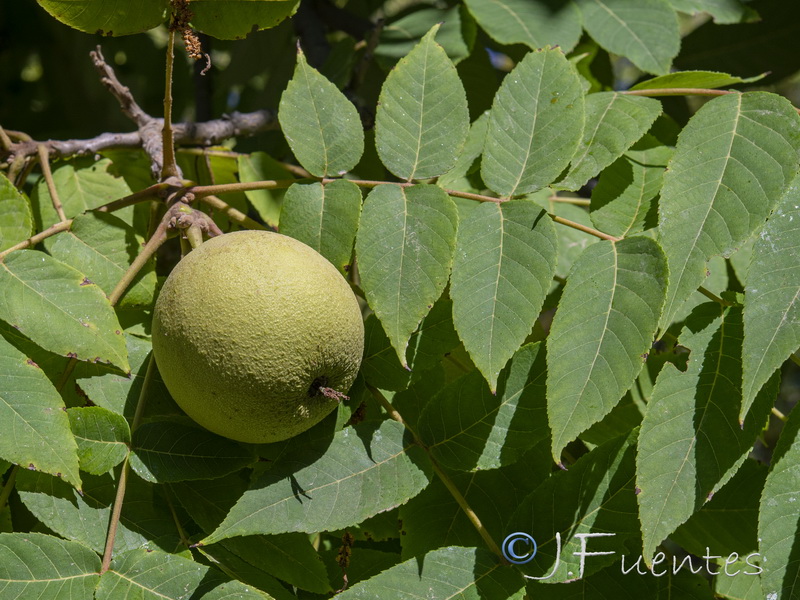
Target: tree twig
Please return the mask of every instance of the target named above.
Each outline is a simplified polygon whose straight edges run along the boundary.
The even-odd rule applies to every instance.
[[[229,205],[217,197],[212,195],[200,197],[201,202],[222,212],[231,220],[236,222],[249,229],[263,230],[267,230],[268,228],[254,220],[237,209]]]
[[[69,229],[72,224],[72,220],[66,220],[55,224],[50,227],[26,240],[23,241],[0,252],[0,263],[9,254],[14,251],[28,248],[34,246],[49,237],[56,234]]]
[[[164,117],[162,129],[162,152],[163,160],[160,180],[162,181],[172,177],[180,178],[182,175],[176,162],[174,146],[174,139],[172,125],[172,96],[175,30],[174,26],[170,26],[169,30],[166,57],[166,75],[164,99]]]
[[[39,144],[37,149],[42,172],[44,177],[53,206],[59,218],[60,223],[67,220],[59,195],[56,188],[49,162],[48,150],[44,144]]]

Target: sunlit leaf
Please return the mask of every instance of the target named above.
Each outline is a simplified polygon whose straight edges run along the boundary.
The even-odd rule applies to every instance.
[[[29,201],[4,175],[0,174],[0,252],[29,238],[34,232],[33,218]]]
[[[122,461],[128,453],[130,441],[130,429],[126,420],[121,416],[101,407],[91,406],[79,408],[71,408],[67,410],[71,428],[78,446],[78,455],[81,470],[96,475],[100,475],[107,472]]]
[[[285,137],[300,164],[313,175],[320,177],[336,177],[352,169],[360,160],[364,146],[364,136],[360,118],[354,104],[331,82],[308,64],[302,51],[298,51],[296,70],[281,98],[278,116]]]
[[[0,264],[0,318],[10,324],[37,344],[52,352],[86,361],[111,363],[124,371],[130,371],[124,337],[116,316],[106,296],[100,288],[86,279],[82,273],[42,252],[31,250],[19,250],[8,255]]]
[[[465,92],[454,66],[441,46],[433,40],[440,26],[436,24],[423,38],[408,55],[401,59],[387,77],[382,88],[376,113],[376,146],[381,159],[388,169],[397,176],[405,180],[425,179],[441,175],[453,166],[467,136],[469,125],[469,116]]]
[[[670,278],[666,304],[660,326],[665,330],[683,303],[705,278],[707,261],[714,256],[727,256],[761,226],[794,175],[800,151],[800,117],[788,100],[762,91],[719,97],[705,104],[692,118],[682,132],[665,176],[659,204],[660,216],[659,230],[661,242],[668,259]]]
[[[505,198],[536,191],[552,183],[568,165],[581,139],[584,123],[584,95],[577,72],[559,49],[549,49],[529,53],[505,78],[495,97],[491,110],[481,169],[483,179],[489,188]]]
[[[557,241],[555,228],[552,221],[538,205],[525,199],[499,204],[487,202],[476,208],[459,224],[450,293],[453,303],[453,322],[465,347],[494,391],[501,370],[529,334],[540,311],[555,272]]]
[[[442,189],[427,185],[418,185],[405,188],[394,185],[380,185],[371,192],[364,203],[356,245],[356,249],[362,286],[370,306],[380,320],[402,364],[406,366],[406,350],[410,336],[442,293],[449,277],[454,252],[457,222],[457,213],[454,203]]]
[[[608,414],[634,382],[644,363],[643,356],[652,346],[666,287],[667,271],[663,252],[652,239],[641,237],[631,237],[617,243],[602,241],[587,248],[572,268],[548,338],[548,415],[553,434],[552,455],[558,463],[563,448],[585,430]]]
[[[169,4],[169,0],[140,0],[134,3],[127,0],[37,0],[37,2],[54,17],[66,25],[87,33],[109,36],[119,36],[139,33],[153,28],[164,22]]]
[[[242,39],[252,32],[274,27],[295,13],[300,0],[191,0],[192,25],[199,30],[213,37],[221,39]]]
[[[678,71],[643,81],[631,87],[630,90],[650,89],[687,88],[713,89],[729,87],[745,83],[756,81],[761,77],[743,78],[725,73],[712,71]]]
[[[715,23],[722,24],[729,24],[752,21],[758,19],[757,7],[750,7],[740,0],[669,0],[669,2],[675,9],[688,14],[695,14],[699,12],[704,12],[713,16]]]

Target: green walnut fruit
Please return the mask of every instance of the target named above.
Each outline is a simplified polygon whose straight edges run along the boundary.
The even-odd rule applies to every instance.
[[[276,442],[296,435],[315,425],[333,410],[354,381],[361,362],[364,343],[364,329],[360,307],[348,283],[330,262],[304,243],[273,232],[242,231],[211,238],[183,258],[168,277],[156,302],[152,332],[154,357],[167,388],[180,407],[198,423],[212,432],[235,440],[252,443]]]

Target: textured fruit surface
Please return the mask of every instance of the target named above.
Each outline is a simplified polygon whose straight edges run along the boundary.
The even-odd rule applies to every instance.
[[[168,277],[156,303],[153,322],[153,352],[162,377],[173,398],[192,419],[214,433],[240,441],[254,443],[274,442],[291,437],[318,423],[339,404],[318,390],[324,386],[345,394],[356,376],[363,353],[364,333],[361,311],[348,283],[326,259],[305,244],[274,232],[240,231],[212,238],[184,257]]]

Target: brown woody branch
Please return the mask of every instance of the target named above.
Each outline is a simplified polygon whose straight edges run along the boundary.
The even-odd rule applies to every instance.
[[[128,88],[120,83],[112,68],[106,63],[98,46],[97,50],[90,53],[94,64],[101,76],[101,81],[119,102],[123,113],[137,125],[137,131],[125,133],[104,133],[89,139],[57,140],[39,141],[11,132],[7,132],[13,140],[10,147],[0,152],[0,160],[11,164],[15,159],[37,155],[39,145],[45,145],[51,159],[82,155],[92,155],[104,150],[114,148],[143,148],[151,160],[151,170],[157,182],[160,177],[163,162],[162,137],[163,119],[150,116],[138,105]],[[181,123],[173,124],[175,144],[208,146],[220,143],[232,137],[251,135],[259,132],[278,128],[276,113],[270,110],[261,110],[249,113],[234,112],[219,119],[196,123]]]

